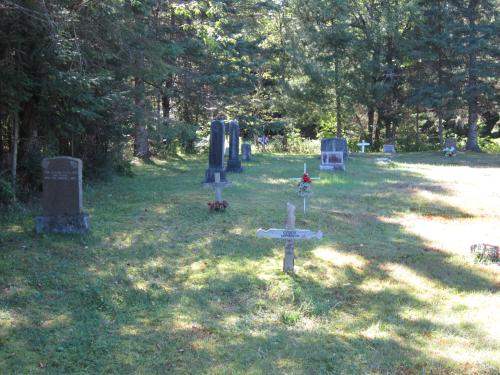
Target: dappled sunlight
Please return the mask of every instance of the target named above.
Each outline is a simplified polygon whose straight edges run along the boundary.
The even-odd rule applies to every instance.
[[[350,266],[359,269],[363,269],[367,264],[366,260],[362,257],[356,254],[343,253],[336,250],[331,247],[326,246],[322,246],[313,250],[312,252],[316,257],[333,265],[337,267],[341,267]]]
[[[26,223],[14,222],[1,227],[18,227],[19,232],[6,233],[3,278],[0,311],[0,340],[8,349],[40,354],[40,344],[61,349],[49,353],[51,370],[63,357],[76,361],[94,345],[110,351],[94,356],[101,369],[111,365],[110,358],[120,361],[121,368],[138,368],[144,360],[156,363],[158,372],[188,372],[194,363],[204,367],[207,373],[249,372],[263,373],[281,360],[279,372],[304,373],[319,371],[318,363],[327,364],[321,371],[362,373],[379,372],[450,369],[451,373],[473,372],[492,362],[499,350],[497,315],[500,305],[495,289],[498,268],[471,263],[468,253],[473,234],[494,241],[496,213],[497,192],[491,189],[478,191],[490,195],[490,213],[470,210],[449,199],[461,194],[453,185],[425,178],[425,165],[404,164],[404,168],[376,166],[369,157],[348,161],[347,173],[321,173],[321,180],[315,181],[307,215],[302,215],[302,201],[289,177],[300,177],[304,159],[284,156],[279,163],[270,155],[259,155],[242,174],[229,175],[233,186],[223,192],[231,206],[223,213],[209,212],[205,204],[214,194],[200,187],[205,165],[198,159],[146,164],[136,167],[140,176],[125,183],[93,187],[89,210],[94,210],[91,235],[74,238],[48,235],[41,237],[26,234]],[[257,239],[256,228],[284,226],[286,200],[298,204],[296,227],[324,231],[322,240],[296,242],[295,275],[282,273],[284,246],[283,240]],[[467,241],[460,256],[449,256],[460,242]],[[318,177],[316,159],[308,161],[310,174]],[[93,370],[97,366],[90,359],[84,365]]]
[[[64,314],[60,314],[50,318],[42,322],[41,325],[44,328],[55,328],[68,326],[74,323],[72,317],[65,313]]]
[[[381,268],[388,273],[388,275],[394,279],[398,285],[407,285],[412,288],[419,298],[432,298],[438,293],[439,287],[435,282],[419,274],[413,269],[408,266],[402,264],[389,262],[382,265]]]
[[[500,244],[499,220],[493,219],[457,219],[449,220],[444,218],[423,216],[414,214],[406,214],[392,219],[391,222],[397,222],[408,232],[425,240],[429,248],[438,250],[431,251],[444,251],[453,254],[458,254],[465,257],[470,257],[470,246],[474,244],[486,243],[491,244]]]

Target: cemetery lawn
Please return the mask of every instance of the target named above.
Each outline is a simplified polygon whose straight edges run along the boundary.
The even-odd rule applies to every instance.
[[[498,374],[500,370],[500,266],[475,263],[468,250],[473,243],[500,244],[500,155],[462,153],[448,160],[438,153],[398,154],[391,165],[376,164],[374,155],[357,155],[347,162],[347,172],[319,173],[319,160],[313,156],[256,155],[241,174],[228,174],[233,186],[222,193],[231,206],[223,213],[208,212],[207,205],[214,192],[200,188],[206,165],[206,155],[134,166],[135,178],[117,177],[111,182],[84,187],[84,207],[91,217],[92,232],[86,236],[34,235],[34,216],[40,213],[38,208],[20,208],[0,217],[0,373],[5,374]],[[295,277],[281,273],[284,241],[256,238],[257,228],[284,228],[287,200],[297,205],[297,228],[323,231],[324,239],[296,242]],[[294,185],[287,178],[300,177],[305,160],[311,175],[322,177],[313,183],[313,193],[306,216]]]

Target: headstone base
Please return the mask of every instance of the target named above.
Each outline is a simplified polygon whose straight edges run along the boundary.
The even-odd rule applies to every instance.
[[[75,234],[80,234],[87,233],[90,229],[90,223],[88,214],[83,213],[76,215],[56,215],[38,216],[35,220],[35,227],[36,233],[52,233]]]
[[[211,183],[215,183],[215,173],[220,173],[220,181],[223,182],[227,182],[226,177],[226,173],[225,169],[215,168],[209,168],[206,170],[204,182],[203,180],[202,184]]]
[[[241,166],[241,162],[239,159],[233,160],[229,159],[227,163],[226,172],[235,172],[239,173],[243,171],[243,169]]]
[[[345,165],[333,165],[335,166],[329,165],[320,165],[320,170],[327,170],[334,171],[338,170],[342,171],[346,171],[346,169]]]

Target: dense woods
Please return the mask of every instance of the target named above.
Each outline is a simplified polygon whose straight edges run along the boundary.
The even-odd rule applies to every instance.
[[[446,136],[455,136],[466,141],[466,150],[479,151],[493,139],[500,138],[498,96],[500,30],[498,3],[494,0],[329,0],[236,1],[88,0],[0,0],[0,204],[28,196],[40,187],[40,160],[45,156],[68,155],[83,158],[86,176],[102,178],[116,171],[126,172],[132,154],[145,160],[153,155],[162,157],[179,152],[194,152],[208,132],[209,120],[213,118],[238,118],[245,137],[249,139],[266,134],[279,141],[284,150],[290,149],[298,137],[312,138],[328,135],[346,136],[352,143],[365,138],[377,151],[384,142],[395,142],[400,150],[440,149]]]

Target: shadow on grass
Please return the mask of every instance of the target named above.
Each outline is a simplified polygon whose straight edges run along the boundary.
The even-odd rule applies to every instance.
[[[29,231],[7,233],[0,258],[1,315],[4,322],[0,329],[0,366],[13,373],[172,373],[356,373],[377,372],[409,373],[448,368],[452,360],[431,356],[424,350],[428,336],[462,331],[463,326],[443,326],[425,318],[426,313],[436,309],[431,300],[400,287],[384,288],[384,282],[395,279],[393,268],[422,278],[434,288],[476,293],[494,290],[496,285],[478,271],[453,264],[450,254],[429,250],[425,240],[405,231],[401,226],[381,219],[409,211],[461,218],[470,216],[459,208],[414,197],[420,187],[432,189],[432,193],[446,194],[446,190],[410,172],[374,165],[368,160],[351,160],[346,174],[322,175],[307,215],[297,214],[297,226],[325,232],[322,242],[297,242],[297,265],[304,271],[293,277],[280,273],[283,241],[255,238],[257,227],[281,227],[284,222],[286,200],[300,204],[293,184],[278,182],[301,174],[304,160],[316,173],[318,160],[312,157],[280,157],[279,170],[271,157],[258,155],[242,174],[229,175],[235,185],[223,192],[232,206],[225,213],[209,213],[205,206],[212,193],[202,190],[198,182],[206,166],[194,159],[175,165],[145,165],[147,173],[125,184],[109,185],[93,191],[87,199],[92,213],[93,233],[84,237],[47,235],[39,238]],[[322,245],[336,250],[335,255],[351,255],[360,265],[332,263],[317,257],[315,251]],[[486,340],[484,332],[468,326],[477,341]],[[296,319],[283,319],[287,312],[297,312]],[[411,318],[411,311],[417,311],[420,316]],[[20,227],[31,225],[25,218]],[[370,282],[379,286],[370,290]]]

